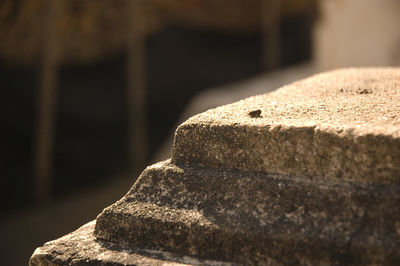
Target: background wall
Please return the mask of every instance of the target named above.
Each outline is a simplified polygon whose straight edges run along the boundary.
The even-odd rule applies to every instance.
[[[3,237],[0,246],[2,263],[6,265],[25,265],[35,247],[69,232],[95,217],[105,207],[120,198],[127,191],[173,129],[180,114],[193,97],[207,88],[237,81],[309,59],[314,1],[236,0],[215,1],[211,0],[137,0],[133,1],[121,0],[82,1],[74,0],[5,0],[0,2],[0,82],[3,94],[0,106],[1,136],[0,163],[1,182],[0,189],[0,233]]]
[[[0,82],[2,89],[0,108],[1,131],[0,168],[1,178],[0,233],[3,237],[0,248],[3,264],[25,265],[36,246],[69,232],[95,217],[105,207],[120,198],[134,182],[146,164],[152,160],[166,138],[170,135],[179,119],[227,101],[270,90],[293,80],[324,70],[346,66],[398,66],[400,62],[399,2],[395,0],[284,0],[223,0],[152,0],[140,1],[113,0],[89,1],[67,0],[5,0],[0,2]],[[42,117],[47,117],[51,126],[40,142]],[[43,92],[47,88],[57,93],[48,97],[50,104],[43,104]],[[47,159],[47,170],[38,171],[38,157]],[[133,97],[131,92],[144,92]],[[37,186],[47,180],[44,186]]]

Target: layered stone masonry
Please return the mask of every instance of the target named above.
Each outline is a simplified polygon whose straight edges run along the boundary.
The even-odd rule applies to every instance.
[[[325,73],[288,85],[272,93],[253,97],[228,105],[213,109],[193,117],[177,128],[172,161],[179,163],[194,163],[207,166],[271,172],[275,173],[334,178],[358,181],[364,183],[400,183],[400,84],[399,69],[346,69]]]
[[[181,125],[176,131],[172,159],[148,167],[127,194],[120,200],[103,211],[95,222],[72,233],[71,237],[58,240],[36,250],[31,260],[31,265],[40,265],[41,260],[59,265],[74,261],[93,263],[138,264],[140,260],[150,259],[156,264],[163,260],[172,263],[205,264],[258,264],[275,265],[284,264],[299,265],[330,264],[395,264],[400,262],[400,68],[375,68],[371,69],[346,69],[320,74],[284,87],[272,93],[249,98],[239,102],[213,109],[193,117]],[[114,254],[105,258],[109,248],[114,245]],[[96,238],[87,238],[93,233]],[[87,240],[87,245],[78,244]]]

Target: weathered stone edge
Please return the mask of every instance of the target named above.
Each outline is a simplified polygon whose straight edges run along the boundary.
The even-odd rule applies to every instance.
[[[127,246],[101,240],[94,237],[93,233],[95,225],[95,221],[91,221],[73,232],[58,239],[45,243],[43,246],[36,249],[30,259],[29,266],[58,265],[108,265],[112,266],[133,265],[234,265],[234,264],[220,261],[202,260],[187,256],[181,256],[167,252],[145,249],[131,248]]]
[[[325,262],[334,263],[372,261],[379,263],[400,259],[399,248],[400,224],[395,222],[400,218],[398,213],[393,213],[389,210],[400,208],[399,186],[361,186],[357,184],[339,182],[312,180],[288,176],[268,175],[261,172],[241,172],[229,170],[200,168],[189,166],[178,166],[165,162],[148,168],[141,176],[138,182],[123,199],[103,211],[97,220],[95,233],[97,237],[135,247],[148,248],[218,260],[228,260],[240,263],[262,263],[273,260],[284,263],[318,263]],[[179,193],[184,186],[191,189],[184,192],[184,199]],[[263,210],[257,210],[256,206],[266,204]],[[217,206],[225,206],[221,214]],[[254,216],[254,212],[262,212]]]
[[[178,127],[175,134],[173,149],[172,161],[177,164],[197,164],[217,168],[228,168],[247,171],[252,170],[314,178],[321,177],[355,181],[363,183],[380,184],[400,183],[400,139],[387,135],[359,134],[353,129],[346,130],[319,126],[305,126],[301,127],[278,125],[253,126],[236,124],[227,125],[193,122],[189,120]]]

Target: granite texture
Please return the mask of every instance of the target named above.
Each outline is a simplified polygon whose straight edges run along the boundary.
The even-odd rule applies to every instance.
[[[400,68],[367,68],[365,69],[343,69],[325,73],[285,86],[274,92],[249,98],[232,104],[219,107],[194,116],[178,127],[175,136],[172,160],[177,163],[185,163],[244,170],[263,171],[309,177],[326,177],[357,181],[365,183],[400,183]]]
[[[119,244],[107,242],[95,238],[94,233],[95,220],[84,225],[80,228],[73,232],[56,240],[45,243],[42,247],[37,248],[31,258],[29,264],[30,266],[83,265],[102,265],[107,266],[138,265],[216,265],[233,265],[229,263],[219,261],[199,260],[195,258],[186,256],[179,256],[171,253],[153,250],[132,248]]]
[[[312,180],[300,177],[269,174],[264,172],[242,171],[182,165],[175,165],[165,161],[147,168],[133,187],[124,198],[103,211],[97,219],[95,234],[98,238],[130,246],[160,250],[206,259],[228,261],[243,264],[288,264],[292,265],[307,264],[311,265],[325,263],[331,264],[400,263],[400,188],[396,185],[368,185],[338,180]]]
[[[208,111],[187,120],[176,131],[172,159],[155,164],[145,169],[135,184],[123,198],[104,210],[96,220],[73,233],[37,249],[31,259],[31,265],[100,264],[104,265],[182,263],[195,264],[224,264],[262,265],[400,265],[400,68],[375,68],[371,69],[346,69],[324,73],[284,87],[272,93],[253,97]]]

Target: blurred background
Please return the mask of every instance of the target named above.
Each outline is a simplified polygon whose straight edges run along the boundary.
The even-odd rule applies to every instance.
[[[0,190],[0,233],[2,237],[0,249],[3,265],[26,265],[35,248],[50,240],[60,237],[94,218],[105,207],[123,197],[147,164],[169,158],[173,132],[176,126],[193,114],[255,94],[268,92],[283,85],[318,72],[340,67],[357,66],[400,66],[400,2],[395,0],[117,0],[80,1],[75,0],[0,0],[0,81],[2,94],[0,107],[1,135],[0,164],[1,183]]]

